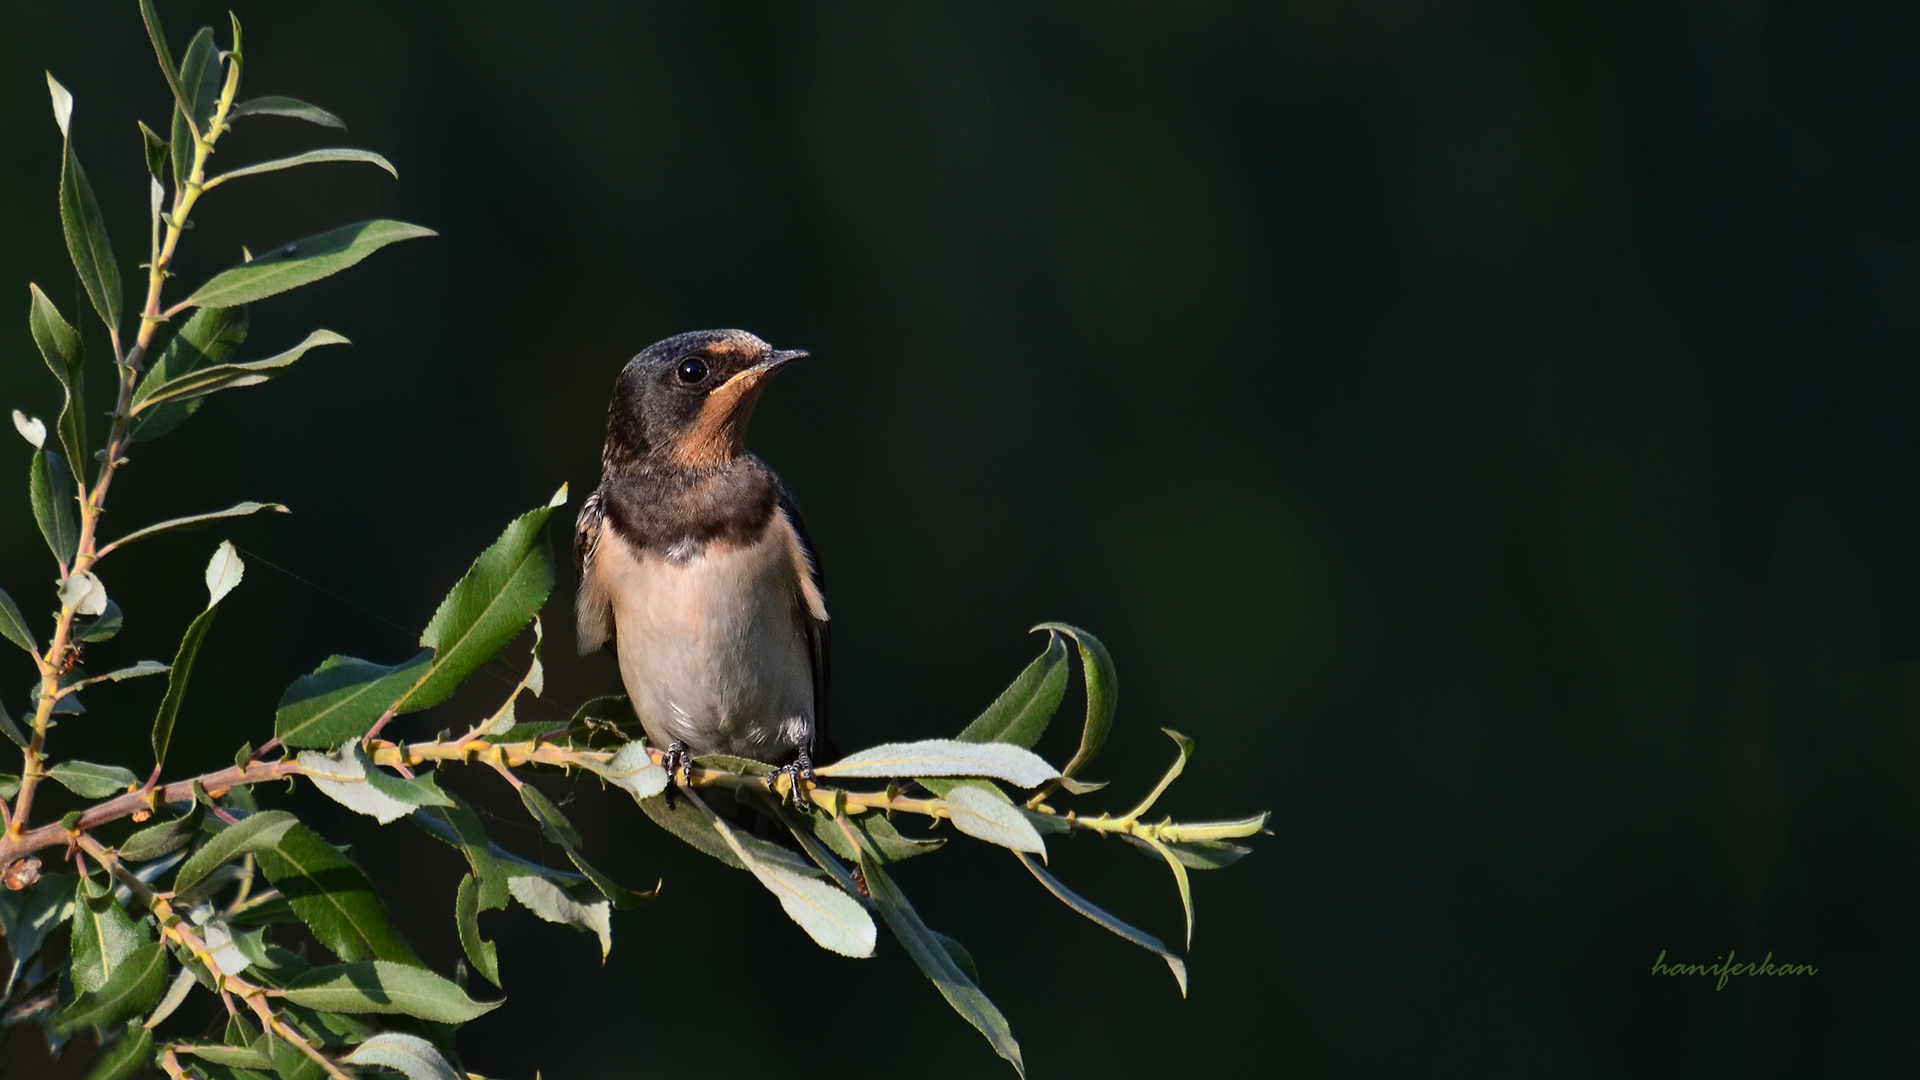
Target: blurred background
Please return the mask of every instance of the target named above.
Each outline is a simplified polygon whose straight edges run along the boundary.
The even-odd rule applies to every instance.
[[[110,531],[249,498],[284,501],[294,513],[146,542],[104,568],[129,628],[94,661],[166,658],[203,597],[200,566],[225,535],[250,561],[198,664],[173,763],[212,769],[267,730],[281,689],[333,651],[395,662],[476,552],[565,481],[578,501],[595,483],[607,392],[626,358],[674,331],[732,325],[814,355],[770,387],[748,440],[794,487],[826,563],[835,634],[834,735],[843,748],[956,732],[1040,649],[1028,625],[1063,618],[1100,633],[1117,658],[1123,693],[1094,808],[1130,803],[1173,758],[1163,724],[1197,739],[1197,757],[1161,806],[1191,819],[1273,810],[1272,835],[1232,870],[1197,876],[1191,998],[1182,1002],[1161,963],[1064,909],[1000,851],[963,843],[898,875],[929,923],[968,944],[1038,1077],[1199,1075],[1876,1075],[1920,1063],[1920,680],[1920,302],[1920,7],[1888,2],[1521,4],[1379,0],[1156,4],[244,3],[249,94],[293,94],[345,117],[346,136],[282,119],[244,121],[220,147],[223,167],[340,143],[387,154],[403,176],[332,164],[245,180],[205,200],[178,265],[187,286],[254,251],[367,217],[399,217],[441,232],[255,309],[247,356],[267,356],[321,326],[351,337],[269,386],[220,396],[176,434],[142,449],[114,489]],[[761,889],[646,824],[625,795],[554,781],[604,870],[661,898],[615,919],[615,951],[517,910],[482,923],[499,941],[508,1002],[460,1037],[468,1068],[510,1078],[684,1077],[742,1068],[801,1077],[906,1069],[927,1078],[1012,1075],[889,940],[865,963],[816,950]],[[0,339],[0,405],[52,418],[58,397],[23,325],[30,279],[79,316],[54,206],[60,149],[41,70],[75,93],[75,136],[130,280],[145,248],[145,182],[134,118],[162,125],[169,103],[132,0],[1,4],[1,293],[19,304]],[[450,917],[460,858],[402,824],[383,830],[306,792],[271,792],[360,857],[413,942],[443,972],[460,956]],[[1123,917],[1176,941],[1180,906],[1163,867],[1087,837],[1053,845],[1055,873]],[[106,686],[57,735],[73,754],[137,761],[161,684]],[[618,687],[612,658],[573,656],[569,565],[548,608],[549,714]],[[16,484],[0,517],[0,583],[37,615],[52,569]],[[1761,959],[1817,964],[1817,977],[1712,983],[1649,976],[1662,949],[1670,960]],[[493,776],[469,771],[445,784],[497,811],[502,841],[532,856],[542,845]],[[78,1076],[83,1052],[51,1066],[26,1032],[5,1051],[10,1076]],[[168,0],[160,5],[176,49],[225,7]],[[411,735],[466,724],[484,696],[410,719]],[[1062,756],[1077,735],[1077,688],[1042,750]],[[4,657],[6,704],[18,715],[31,672]],[[104,336],[91,324],[96,410],[107,408]],[[0,473],[24,474],[29,448],[5,438]]]

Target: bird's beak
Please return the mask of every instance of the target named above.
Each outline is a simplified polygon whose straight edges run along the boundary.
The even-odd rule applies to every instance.
[[[749,370],[769,374],[796,360],[807,358],[810,354],[804,350],[775,350],[770,353],[766,359]]]

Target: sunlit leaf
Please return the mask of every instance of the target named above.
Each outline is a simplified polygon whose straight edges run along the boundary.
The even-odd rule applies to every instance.
[[[90,685],[102,682],[119,682],[131,679],[167,673],[170,669],[168,665],[152,660],[141,660],[130,666],[113,670],[103,674],[89,677],[81,681],[80,685]]]
[[[258,385],[277,377],[312,349],[328,345],[351,344],[345,337],[328,330],[316,330],[291,349],[263,360],[198,367],[162,383],[149,378],[142,381],[131,402],[130,412],[137,416],[152,408],[194,400],[222,390]]]
[[[69,575],[60,589],[59,598],[63,606],[70,607],[81,615],[102,615],[109,600],[103,584],[97,575],[89,571]]]
[[[191,177],[196,145],[195,134],[204,137],[210,134],[208,122],[213,115],[220,89],[220,67],[212,29],[202,26],[190,41],[178,68],[180,89],[183,94],[172,120],[171,149],[176,190],[183,190]]]
[[[1136,820],[1149,811],[1159,798],[1182,773],[1194,749],[1193,741],[1180,733],[1164,727],[1162,731],[1175,741],[1178,748],[1178,757],[1159,782],[1138,805],[1125,816],[1125,820]]]
[[[989,785],[961,783],[955,785],[942,796],[952,824],[963,833],[1016,851],[1036,853],[1044,860],[1046,856],[1044,842],[1021,808],[1012,803],[1005,795]]]
[[[157,711],[150,739],[156,765],[164,764],[173,732],[198,652],[218,610],[211,605],[194,618],[182,638],[170,669],[167,690]]]
[[[552,557],[544,537],[544,528],[554,509],[565,500],[565,487],[548,504],[520,516],[483,552],[443,600],[420,639],[420,645],[434,650],[430,669],[396,709],[399,714],[423,709],[444,701],[468,677],[527,627],[548,597],[554,580]]]
[[[47,79],[64,145],[59,196],[60,214],[68,251],[82,286],[100,317],[110,330],[118,330],[122,299],[122,285],[119,270],[111,249],[97,200],[72,146],[71,129],[72,97],[49,73]]]
[[[156,942],[138,948],[125,957],[105,984],[95,991],[79,995],[74,1002],[53,1016],[51,1023],[55,1031],[70,1032],[86,1026],[105,1028],[146,1012],[159,1000],[167,985],[168,954],[163,944]]]
[[[397,1013],[443,1023],[465,1023],[496,1009],[501,1002],[483,1003],[472,1000],[453,983],[418,966],[377,960],[312,969],[287,984],[283,991],[286,999],[296,1004],[323,1011],[351,1013]]]
[[[176,892],[185,891],[221,865],[249,853],[259,854],[275,847],[298,823],[294,815],[284,811],[264,811],[249,816],[215,834],[183,864],[175,875],[174,888]]]
[[[1023,865],[1054,895],[1068,906],[1109,931],[1141,947],[1160,955],[1169,966],[1179,986],[1182,997],[1187,996],[1188,978],[1185,962],[1173,953],[1156,937],[1138,929],[1115,917],[1073,892],[1026,854],[1015,853]]]
[[[1068,677],[1066,647],[1059,634],[1049,630],[1046,648],[989,707],[955,738],[962,742],[1002,742],[1030,748],[1040,739],[1064,696]]]
[[[583,902],[578,900],[554,883],[537,876],[515,876],[508,879],[508,887],[515,900],[544,920],[571,926],[599,937],[604,961],[611,949],[610,904],[605,898]]]
[[[283,695],[275,719],[275,734],[289,747],[328,748],[360,737],[419,680],[434,656],[430,650],[424,650],[400,666],[385,666],[349,657],[333,656],[312,673],[295,680]]]
[[[175,1051],[195,1056],[203,1060],[244,1069],[272,1070],[272,1060],[262,1051],[251,1046],[226,1044],[189,1043],[175,1045]]]
[[[1226,840],[1248,837],[1264,831],[1269,815],[1267,811],[1247,818],[1230,821],[1169,824],[1158,827],[1158,838],[1169,843],[1177,843]]]
[[[272,848],[257,853],[258,865],[321,943],[344,961],[383,960],[414,965],[420,961],[394,931],[371,883],[354,863],[310,829],[297,825],[286,831]]]
[[[303,750],[297,758],[309,779],[326,795],[350,809],[374,817],[382,824],[390,823],[422,806],[452,807],[453,801],[440,790],[430,775],[407,778],[393,776],[381,770],[366,758],[357,741],[349,741],[332,757]]]
[[[77,485],[85,486],[85,463],[87,459],[86,416],[84,385],[84,351],[81,335],[63,317],[51,300],[35,285],[30,285],[30,306],[29,321],[31,334],[45,362],[63,387],[64,403],[56,426],[61,444]]]
[[[1147,843],[1163,856],[1174,877],[1182,903],[1185,916],[1186,938],[1186,946],[1190,951],[1194,922],[1194,910],[1189,879],[1185,866],[1164,844],[1152,839],[1147,839]]]
[[[842,821],[885,862],[894,862],[935,851],[946,843],[945,838],[914,838],[903,835],[882,813],[872,812],[838,819],[830,814],[808,814],[808,824],[815,836],[841,857],[854,862],[858,861],[856,841],[848,837],[842,827]]]
[[[248,116],[276,116],[300,119],[323,126],[346,130],[346,125],[337,116],[323,109],[290,97],[280,96],[264,96],[235,104],[229,114],[229,118],[236,119]]]
[[[222,510],[185,516],[160,522],[137,530],[108,544],[102,549],[103,553],[149,537],[168,532],[197,530],[219,520],[249,516],[264,511],[287,513],[289,508],[281,504],[244,501]]]
[[[1058,631],[1074,638],[1079,648],[1086,685],[1087,711],[1080,744],[1075,754],[1061,771],[1062,776],[1073,777],[1092,760],[1104,744],[1111,727],[1117,704],[1117,675],[1110,655],[1103,644],[1092,634],[1064,623],[1044,623],[1034,628]]]
[[[583,762],[588,769],[618,787],[629,792],[638,802],[662,793],[667,785],[668,779],[665,769],[653,761],[644,743],[636,741],[626,744],[605,764],[588,759]]]
[[[37,653],[38,647],[33,634],[14,601],[4,590],[0,590],[0,636],[32,654]]]
[[[350,1064],[385,1067],[399,1072],[411,1080],[465,1080],[465,1076],[453,1068],[439,1050],[426,1040],[417,1036],[387,1032],[370,1037],[342,1060]]]
[[[227,363],[245,339],[249,328],[248,310],[244,305],[230,308],[202,308],[195,311],[167,342],[140,385],[160,386],[199,369]],[[200,408],[204,398],[193,398],[146,408],[136,419],[132,430],[135,441],[148,441],[166,434]]]
[[[362,162],[376,165],[397,179],[397,171],[384,156],[369,151],[343,148],[326,148],[306,152],[286,158],[272,160],[236,169],[208,179],[204,185],[207,190],[233,179],[317,163],[332,162]]]
[[[913,778],[917,777],[962,776],[993,777],[1024,787],[1035,787],[1059,775],[1058,771],[1031,751],[1006,743],[968,743],[955,740],[935,739],[909,743],[884,744],[846,757],[815,770],[820,776]]]
[[[1024,1076],[1024,1066],[1019,1045],[1013,1038],[1005,1018],[961,968],[936,935],[924,923],[875,858],[863,850],[861,859],[863,874],[876,905],[895,936],[952,1007],[986,1037],[995,1050]]]
[[[772,847],[762,842],[752,845],[723,820],[709,811],[711,825],[745,866],[778,899],[784,911],[821,947],[851,957],[862,958],[872,956],[877,934],[874,923],[861,904],[850,895],[812,873],[800,874],[778,863],[756,857],[759,847]]]
[[[137,783],[133,773],[123,767],[103,765],[81,761],[68,760],[57,763],[47,770],[46,776],[66,787],[75,794],[88,799],[101,799],[124,792]]]
[[[190,111],[190,105],[181,83],[179,71],[165,39],[165,34],[152,0],[139,0],[139,5],[144,23],[163,75],[173,93],[177,109]]]
[[[382,247],[404,240],[438,235],[431,229],[396,221],[380,220],[356,223],[290,243],[243,264],[221,272],[201,286],[186,301],[197,307],[227,307],[254,302],[323,278],[354,265]]]

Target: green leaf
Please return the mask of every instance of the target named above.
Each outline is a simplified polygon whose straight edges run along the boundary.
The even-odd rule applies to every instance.
[[[146,163],[151,179],[157,184],[164,184],[163,172],[167,167],[170,151],[168,142],[142,122],[136,121],[138,128],[142,135]]]
[[[151,735],[151,742],[156,766],[164,764],[175,724],[182,704],[193,665],[205,636],[218,610],[210,606],[191,622],[178,647],[169,675],[167,690],[157,712]]]
[[[578,707],[567,726],[568,737],[577,743],[592,744],[600,737],[615,737],[616,742],[638,741],[644,737],[641,726],[626,694],[602,696],[590,699]]]
[[[248,309],[244,306],[228,308],[203,308],[195,311],[168,342],[141,382],[158,386],[200,369],[226,363],[245,340],[249,327]],[[167,433],[199,409],[203,402],[201,397],[147,408],[134,422],[133,434],[136,441],[149,441]]]
[[[62,386],[64,401],[56,428],[77,486],[85,486],[85,463],[87,459],[86,416],[84,386],[84,350],[81,336],[62,316],[56,307],[37,286],[30,284],[30,306],[29,321],[31,334],[45,362]]]
[[[959,941],[939,932],[928,930],[929,934],[948,954],[958,968],[971,980],[977,984],[980,980],[976,964],[969,950]]]
[[[288,983],[284,991],[285,998],[293,1003],[317,1010],[348,1013],[397,1013],[442,1023],[465,1023],[495,1009],[501,1002],[483,1003],[472,1000],[454,984],[418,966],[375,960],[313,969]]]
[[[298,826],[297,817],[285,811],[264,811],[248,816],[213,836],[180,867],[175,876],[174,892],[184,892],[221,865],[249,853],[259,854],[270,850],[283,839],[288,832]]]
[[[1066,647],[1059,634],[1050,630],[1046,648],[987,709],[956,737],[960,742],[1003,742],[1029,748],[1036,744],[1060,705],[1067,684]]]
[[[423,806],[409,819],[432,835],[462,852],[479,884],[479,910],[499,910],[507,904],[507,873],[478,816],[457,800],[450,800],[451,806]]]
[[[106,603],[103,612],[98,618],[86,623],[77,623],[72,633],[73,639],[80,642],[93,643],[109,640],[118,634],[123,627],[124,621],[123,612],[110,598]]]
[[[167,953],[164,944],[156,942],[138,948],[126,956],[105,984],[95,991],[79,995],[75,1001],[52,1017],[51,1024],[55,1031],[65,1033],[87,1026],[106,1028],[148,1011],[159,1000],[167,985]]]
[[[157,1026],[171,1016],[184,1001],[191,991],[196,982],[194,974],[191,970],[183,966],[177,974],[160,1001],[148,1015],[142,1026],[149,1030]]]
[[[1073,892],[1027,855],[1016,853],[1021,862],[1053,895],[1071,908],[1113,933],[1141,947],[1160,955],[1169,966],[1178,984],[1183,999],[1188,993],[1188,978],[1185,962],[1173,953],[1156,937],[1138,929],[1113,916]]]
[[[178,69],[172,55],[165,42],[165,34],[152,0],[139,0],[142,17],[151,43],[155,50],[160,69],[173,94],[177,110],[191,112],[191,106],[185,92]]]
[[[942,838],[912,838],[905,836],[881,813],[871,812],[839,819],[827,814],[808,814],[808,824],[815,836],[843,858],[858,862],[858,852],[855,842],[849,839],[838,823],[843,820],[884,862],[895,862],[937,850],[947,842]]]
[[[197,307],[227,307],[254,302],[315,281],[354,265],[385,245],[409,239],[438,235],[431,229],[396,221],[378,220],[349,225],[291,243],[244,264],[219,273],[196,290],[186,302]]]
[[[527,810],[539,825],[547,839],[568,849],[576,848],[582,843],[579,834],[554,804],[541,792],[531,784],[522,784],[519,789],[520,796]]]
[[[248,116],[267,115],[300,119],[323,126],[346,130],[346,125],[337,116],[323,109],[290,97],[280,96],[264,96],[235,104],[229,114],[230,120]]]
[[[942,801],[955,828],[968,835],[1020,852],[1032,852],[1046,858],[1044,842],[1021,808],[1013,804],[1002,792],[988,784],[954,784],[943,796]]]
[[[1194,920],[1194,910],[1188,875],[1185,866],[1162,842],[1148,838],[1141,838],[1163,856],[1174,877],[1181,899],[1185,916],[1186,936],[1186,947],[1190,952]]]
[[[337,755],[331,757],[303,750],[297,759],[310,780],[326,795],[348,808],[373,817],[383,825],[405,816],[421,806],[452,807],[454,803],[437,785],[430,774],[409,779],[391,775],[376,767],[365,755],[356,740],[343,745]]]
[[[171,148],[176,191],[183,190],[191,177],[197,137],[209,135],[209,121],[214,111],[220,89],[220,70],[212,28],[201,27],[190,41],[179,67],[179,88],[184,96],[178,98],[171,129]]]
[[[227,181],[241,177],[282,170],[308,164],[328,162],[364,162],[378,166],[398,180],[397,170],[383,156],[369,151],[343,148],[324,148],[240,168],[208,179],[204,185],[204,189],[211,189]]]
[[[777,897],[784,911],[821,947],[848,957],[864,958],[872,956],[878,932],[870,916],[855,898],[811,873],[800,874],[777,862],[757,858],[757,848],[774,846],[761,842],[751,845],[743,842],[751,837],[744,837],[700,802],[701,809],[706,810],[713,828],[756,879]]]
[[[275,733],[286,746],[325,749],[360,737],[421,678],[434,653],[425,650],[399,666],[385,666],[349,657],[333,656],[312,673],[295,680],[283,695],[276,713]]]
[[[1087,708],[1081,741],[1075,754],[1061,773],[1064,777],[1073,777],[1092,760],[1104,744],[1111,727],[1117,704],[1117,675],[1110,655],[1103,644],[1092,634],[1066,623],[1042,623],[1034,628],[1058,631],[1074,638],[1079,648],[1086,685]]]
[[[244,501],[222,510],[186,516],[168,520],[139,529],[105,546],[101,551],[101,555],[131,543],[167,532],[198,530],[218,520],[248,516],[263,511],[289,513],[288,508],[282,504]]]
[[[118,852],[122,859],[131,862],[142,862],[161,857],[185,847],[198,837],[205,812],[203,807],[196,802],[185,816],[154,824],[135,832],[119,845]]]
[[[418,961],[409,947],[394,932],[370,882],[354,863],[310,829],[298,825],[288,830],[272,848],[256,854],[260,868],[283,895],[320,943],[344,961],[379,960],[418,965]]]
[[[141,660],[133,665],[81,680],[77,685],[83,686],[96,684],[102,682],[118,682],[131,679],[166,673],[170,670],[168,665],[152,660]]]
[[[3,704],[0,704],[0,733],[19,748],[24,750],[29,744],[26,735],[7,712]],[[11,799],[18,789],[18,775],[5,774],[9,778],[4,782],[12,784],[13,790],[1,797]]]
[[[216,1044],[175,1044],[174,1049],[217,1064],[260,1070],[270,1070],[273,1064],[264,1052],[251,1046]]]
[[[1162,728],[1163,732],[1175,741],[1178,748],[1178,756],[1173,764],[1158,783],[1138,805],[1125,816],[1124,820],[1136,820],[1149,811],[1159,798],[1182,773],[1192,754],[1195,745],[1191,739],[1169,728]]]
[[[83,798],[100,799],[122,793],[138,783],[134,774],[123,767],[102,765],[81,761],[68,760],[54,764],[46,773],[48,778],[56,781]]]
[[[595,934],[599,938],[604,962],[611,949],[610,902],[604,898],[581,902],[554,883],[537,876],[515,876],[508,879],[508,887],[513,897],[531,912],[546,921],[572,926],[582,931]]]
[[[83,1080],[131,1080],[149,1068],[154,1053],[151,1032],[137,1023],[130,1022],[126,1028],[124,1037],[105,1048]]]
[[[481,937],[477,921],[481,908],[481,886],[473,874],[469,873],[462,878],[456,893],[456,927],[465,954],[472,968],[497,987],[501,986],[495,945]],[[603,959],[607,953],[603,947]]]
[[[478,558],[440,604],[419,642],[434,650],[431,668],[394,711],[401,715],[443,702],[466,678],[491,659],[531,622],[551,591],[554,578],[552,557],[542,531],[555,508],[565,502],[566,489],[564,485],[549,504],[519,516]]]
[[[122,297],[120,276],[102,220],[97,200],[73,149],[70,129],[72,105],[71,95],[48,73],[47,80],[64,145],[59,197],[61,222],[69,254],[81,283],[99,316],[110,330],[117,333]]]
[[[994,1049],[1024,1077],[1024,1067],[1018,1043],[1013,1039],[1005,1018],[967,975],[892,882],[878,859],[863,850],[861,862],[864,878],[883,919],[920,969],[926,974],[950,1005],[987,1038]]]
[[[954,740],[934,739],[909,743],[885,744],[846,757],[833,764],[815,769],[819,776],[907,778],[947,776],[993,777],[1024,787],[1034,787],[1060,775],[1050,764],[1026,749],[1006,743],[971,743]]]
[[[703,813],[683,799],[672,809],[667,808],[663,797],[658,796],[640,801],[644,813],[660,827],[696,849],[736,869],[745,870],[745,865],[712,827]]]
[[[71,473],[66,464],[56,452],[43,448],[35,452],[31,461],[29,493],[36,521],[44,538],[63,569],[73,566],[78,546],[77,495]]]
[[[465,1080],[465,1074],[455,1070],[433,1044],[417,1036],[400,1033],[386,1032],[370,1037],[342,1060],[350,1064],[385,1067],[399,1072],[411,1080]]]
[[[329,345],[351,343],[344,337],[329,330],[316,330],[291,349],[266,359],[241,363],[220,364],[199,368],[158,384],[151,378],[142,381],[132,400],[130,413],[137,416],[150,408],[194,400],[219,391],[262,384],[278,376],[313,348]]]
[[[643,742],[636,741],[625,744],[606,764],[586,758],[582,763],[591,771],[631,794],[638,803],[663,793],[669,781],[664,768],[654,762]]]
[[[1158,827],[1157,834],[1161,840],[1170,843],[1187,843],[1225,840],[1249,837],[1264,831],[1269,814],[1263,812],[1247,818],[1230,821],[1171,824],[1164,824]]]
[[[15,603],[4,590],[0,590],[0,636],[32,654],[38,653],[37,642]]]
[[[115,899],[114,890],[108,885],[96,896],[87,877],[80,876],[76,888],[71,941],[71,959],[70,976],[77,992],[97,991],[106,984],[115,969],[134,949],[145,943],[146,936]]]
[[[4,933],[11,963],[5,987],[0,990],[0,1000],[10,997],[19,976],[35,959],[49,934],[72,915],[76,874],[43,873],[36,883],[23,892],[0,891],[0,932]]]

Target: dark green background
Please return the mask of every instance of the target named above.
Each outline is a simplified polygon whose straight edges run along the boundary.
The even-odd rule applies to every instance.
[[[398,660],[417,629],[475,552],[564,479],[578,498],[594,485],[607,389],[626,357],[673,331],[734,325],[815,353],[765,396],[750,441],[796,489],[826,560],[836,638],[836,739],[844,746],[955,732],[1036,650],[1026,626],[1060,617],[1104,635],[1122,671],[1122,704],[1096,807],[1127,803],[1172,757],[1162,724],[1194,736],[1199,753],[1164,805],[1186,817],[1273,810],[1273,836],[1233,871],[1198,876],[1192,998],[1181,1002],[1161,964],[1062,909],[1004,854],[968,843],[899,873],[930,923],[970,945],[1037,1078],[1178,1075],[1867,1075],[1919,1062],[1920,692],[1920,366],[1920,13],[1896,3],[1548,4],[1322,0],[1273,4],[248,3],[249,89],[322,103],[403,175],[338,164],[246,181],[208,197],[179,264],[189,284],[238,257],[349,220],[392,215],[442,232],[254,311],[255,357],[323,325],[352,337],[269,387],[222,396],[183,430],[141,452],[113,491],[110,535],[167,514],[271,497],[296,515],[146,543],[103,567],[130,626],[97,660],[165,657],[201,599],[200,565],[223,534],[254,555],[212,635],[175,741],[179,767],[215,766],[266,731],[280,689],[331,651]],[[620,797],[554,783],[606,868],[663,896],[616,921],[615,953],[519,912],[492,916],[509,1002],[461,1037],[468,1067],[503,1076],[1011,1075],[888,941],[864,964],[817,951],[753,882],[677,846]],[[0,338],[0,405],[52,416],[55,394],[24,329],[28,279],[76,306],[53,206],[59,145],[40,71],[51,68],[77,96],[75,134],[130,276],[145,247],[137,116],[158,125],[168,106],[132,2],[6,3],[0,33],[0,289],[21,316]],[[382,831],[304,793],[278,795],[357,849],[422,953],[450,970],[456,855],[401,825]],[[1177,938],[1178,902],[1163,869],[1110,842],[1056,843],[1054,870],[1123,916]],[[107,687],[56,733],[63,751],[137,763],[159,684]],[[550,710],[617,686],[611,659],[572,657],[568,569],[550,607]],[[0,519],[0,585],[44,609],[51,567],[18,493]],[[1712,985],[1649,976],[1654,956],[1707,963],[1727,952],[1818,964],[1817,977]],[[330,142],[321,129],[262,119],[222,143],[222,165]],[[483,772],[447,784],[502,809],[501,836],[531,854],[540,844]],[[163,3],[177,48],[221,7]],[[466,722],[478,697],[412,723],[415,733]],[[16,713],[30,672],[13,658],[0,680]],[[0,471],[24,474],[27,448],[6,437]],[[8,1058],[22,1076],[45,1068],[19,1038]],[[274,572],[270,559],[358,608]]]

